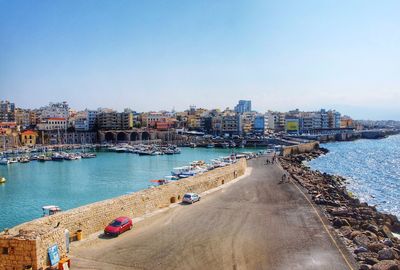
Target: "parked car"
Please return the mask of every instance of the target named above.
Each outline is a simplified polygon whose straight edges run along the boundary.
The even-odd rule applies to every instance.
[[[183,197],[183,202],[193,204],[195,202],[200,201],[201,197],[197,194],[195,193],[186,193]]]
[[[132,221],[130,218],[126,217],[118,217],[109,224],[104,230],[104,234],[107,235],[113,236],[117,236],[126,231],[131,229],[133,225]]]

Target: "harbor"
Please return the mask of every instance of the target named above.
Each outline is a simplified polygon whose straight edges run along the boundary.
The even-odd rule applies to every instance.
[[[167,178],[167,176],[174,176],[172,172],[175,168],[181,168],[176,179],[184,178],[188,175],[197,174],[202,170],[225,165],[232,161],[220,159],[245,152],[255,152],[264,151],[265,148],[224,149],[220,148],[180,148],[180,154],[148,155],[141,155],[128,152],[117,152],[113,145],[108,151],[104,149],[100,151],[86,149],[84,153],[95,153],[96,158],[79,158],[71,162],[64,159],[60,162],[53,161],[40,162],[39,160],[23,163],[4,165],[0,166],[0,175],[8,181],[0,186],[0,203],[5,206],[0,214],[0,229],[9,228],[16,225],[42,216],[42,206],[47,205],[56,205],[65,210],[106,199],[148,188],[160,184],[151,180],[174,180],[174,178]],[[54,149],[57,153],[68,152],[84,152],[80,149]],[[204,161],[204,165],[192,163],[193,161]],[[40,151],[29,154],[40,155]]]

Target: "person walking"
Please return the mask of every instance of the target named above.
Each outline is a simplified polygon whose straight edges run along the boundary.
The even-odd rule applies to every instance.
[[[280,182],[278,183],[284,183],[286,178],[286,174],[284,173],[281,178]]]

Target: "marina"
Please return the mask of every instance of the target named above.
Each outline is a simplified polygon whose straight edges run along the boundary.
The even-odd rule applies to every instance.
[[[9,228],[15,225],[40,217],[42,213],[41,208],[46,205],[56,205],[65,210],[71,209],[79,206],[133,192],[153,186],[159,185],[162,179],[164,183],[171,182],[212,168],[208,166],[223,166],[228,164],[228,157],[238,152],[233,149],[209,148],[181,148],[181,154],[147,155],[134,154],[127,152],[106,151],[84,152],[88,154],[95,154],[96,158],[79,158],[70,160],[58,158],[60,161],[49,160],[47,156],[45,162],[41,161],[41,152],[35,153],[39,159],[24,163],[0,165],[0,176],[6,178],[7,182],[0,185],[0,203],[7,206],[0,213],[0,229]],[[182,171],[177,175],[172,174],[173,169],[192,165],[192,170]],[[266,149],[254,148],[242,148],[239,152],[258,152]],[[150,182],[153,178],[159,182]]]

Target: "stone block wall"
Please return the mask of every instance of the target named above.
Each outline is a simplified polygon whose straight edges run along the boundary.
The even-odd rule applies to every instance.
[[[311,152],[311,151],[319,148],[319,142],[315,141],[313,142],[307,143],[291,146],[289,146],[283,147],[282,152],[282,156],[288,156],[292,154],[298,154],[307,152]]]
[[[0,239],[0,270],[18,270],[23,269],[28,266],[32,266],[33,268],[37,268],[36,261],[36,240],[19,239],[17,235],[17,237],[4,237]]]
[[[108,223],[118,216],[127,216],[133,218],[143,216],[143,215],[168,206],[172,203],[180,201],[185,193],[190,192],[200,193],[219,186],[232,180],[244,174],[247,164],[245,159],[240,159],[237,163],[223,168],[218,168],[203,174],[174,182],[169,184],[151,188],[115,198],[87,205],[54,215],[34,220],[30,222],[22,224],[10,230],[7,239],[12,239],[21,231],[30,232],[24,236],[26,240],[34,243],[34,251],[24,254],[23,257],[31,258],[33,269],[37,269],[44,268],[49,265],[47,249],[57,243],[61,257],[66,255],[66,244],[65,229],[74,234],[78,230],[82,231],[84,237],[95,232],[103,230]],[[8,264],[15,266],[15,269],[21,269],[25,261],[14,260]],[[0,241],[4,240],[6,242],[0,242],[0,248],[9,243],[4,234],[0,234]],[[0,258],[0,269],[5,266]]]

